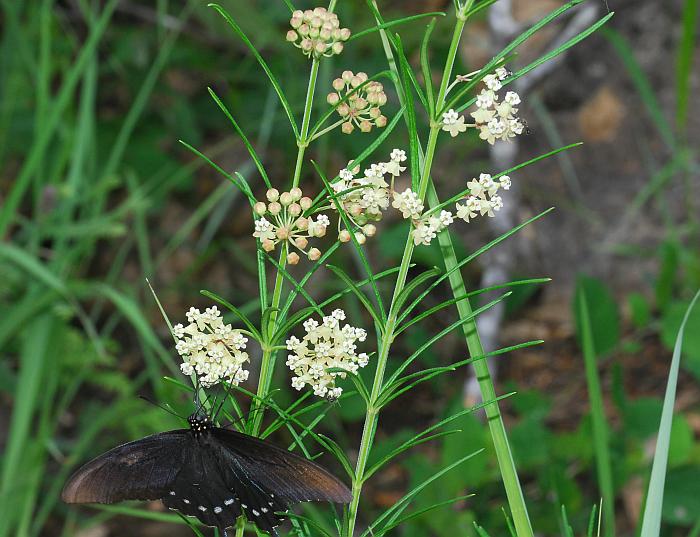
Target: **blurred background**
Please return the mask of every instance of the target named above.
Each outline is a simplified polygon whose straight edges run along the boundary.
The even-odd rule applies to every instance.
[[[260,197],[264,187],[241,142],[206,90],[214,87],[263,157],[273,183],[284,188],[293,169],[296,147],[274,94],[252,56],[206,2],[174,0],[2,0],[0,60],[0,535],[86,537],[192,535],[156,502],[143,508],[68,508],[59,501],[60,487],[75,466],[119,443],[182,424],[137,397],[144,394],[188,414],[192,405],[163,375],[180,376],[170,336],[145,282],[149,278],[172,321],[180,321],[189,307],[210,305],[198,291],[209,288],[255,317],[258,302],[254,248],[246,202],[229,182],[177,141],[192,144],[228,172],[242,172]],[[675,334],[692,293],[700,286],[699,76],[695,61],[698,0],[610,0],[589,2],[521,47],[511,69],[524,65],[614,9],[612,21],[544,70],[534,72],[518,87],[530,133],[508,147],[492,150],[474,137],[445,138],[434,174],[441,194],[452,195],[482,171],[496,172],[568,143],[583,141],[584,145],[512,174],[515,185],[499,218],[454,226],[462,256],[551,205],[557,209],[464,271],[470,288],[508,279],[552,276],[547,286],[518,288],[506,306],[481,321],[487,346],[494,348],[540,338],[545,344],[496,358],[499,393],[520,392],[502,404],[533,523],[540,535],[560,535],[562,504],[577,535],[585,531],[591,507],[599,501],[584,363],[577,333],[575,298],[585,293],[592,315],[594,339],[609,427],[617,533],[633,536],[643,500]],[[494,535],[505,535],[504,497],[488,431],[479,415],[459,419],[460,433],[419,447],[367,483],[362,518],[366,522],[426,476],[476,448],[488,450],[419,495],[414,509],[473,491],[477,496],[417,519],[395,532],[401,536],[475,535],[474,520]],[[663,535],[700,536],[700,313],[697,309],[687,328],[667,480]],[[282,1],[222,1],[268,61],[301,115],[309,62],[284,40],[290,13]],[[380,424],[376,458],[412,435],[411,430],[434,422],[478,399],[465,371],[437,378],[386,409]],[[467,28],[460,53],[462,73],[477,69],[516,34],[562,3],[557,0],[501,0],[488,12],[481,12]],[[351,43],[340,57],[322,63],[316,105],[323,111],[331,80],[346,68],[371,74],[386,68],[377,32]],[[331,409],[323,428],[354,456],[364,415],[360,400],[349,399]],[[331,135],[311,147],[310,155],[332,176],[374,137]],[[401,221],[387,219],[367,247],[377,270],[397,265],[406,229]],[[378,3],[387,19],[452,7],[448,0],[386,0]],[[464,341],[454,334],[422,356],[424,366],[442,365],[465,357]],[[455,317],[447,310],[406,334],[396,349],[413,350]],[[363,2],[339,1],[337,10],[343,25],[357,31],[374,25]],[[434,75],[439,78],[451,23],[441,19],[431,41]],[[416,66],[425,20],[398,28]],[[309,292],[326,297],[340,284],[320,270]],[[415,253],[420,266],[442,265],[438,251],[424,246]],[[378,160],[407,141],[399,127],[379,151]],[[341,248],[332,263],[355,267],[356,260]],[[301,182],[312,192],[321,188],[308,168]],[[434,305],[450,296],[443,287],[426,301]],[[399,109],[392,87],[387,116]],[[277,386],[288,386],[286,372],[280,367]],[[344,306],[361,317],[355,303]],[[281,402],[294,396],[283,390]]]

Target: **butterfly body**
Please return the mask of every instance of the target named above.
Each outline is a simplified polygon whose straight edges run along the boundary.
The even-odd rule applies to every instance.
[[[197,518],[204,524],[218,528],[223,532],[243,513],[262,530],[273,534],[291,505],[303,501],[326,501],[346,503],[350,500],[350,492],[341,482],[317,464],[262,440],[234,431],[217,427],[205,416],[195,414],[188,419],[190,428],[161,433],[116,447],[83,466],[67,482],[61,495],[66,503],[113,503],[125,500],[162,500],[166,507]]]

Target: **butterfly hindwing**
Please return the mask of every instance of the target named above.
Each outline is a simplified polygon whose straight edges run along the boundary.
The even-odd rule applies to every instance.
[[[340,503],[348,503],[351,499],[351,493],[344,484],[324,468],[309,460],[265,441],[228,429],[214,428],[211,434],[236,460],[245,474],[253,477],[259,489],[272,492],[278,500],[288,503],[295,503],[305,501],[324,501]]]
[[[114,448],[89,462],[76,471],[68,480],[62,492],[62,499],[67,503],[113,503],[125,500],[150,500],[159,499],[168,493],[177,476],[187,445],[193,441],[191,433],[187,430],[176,430],[153,435]]]

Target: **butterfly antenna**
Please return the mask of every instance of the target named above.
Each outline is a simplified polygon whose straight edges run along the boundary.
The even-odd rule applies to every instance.
[[[220,411],[222,410],[225,403],[228,399],[230,397],[231,391],[231,384],[229,383],[224,383],[225,385],[224,396],[220,404],[217,408],[215,413],[212,419],[214,421],[216,421]]]
[[[168,406],[161,404],[155,402],[146,396],[142,395],[139,395],[139,398],[161,409],[174,416],[184,420],[185,418],[173,410]]]

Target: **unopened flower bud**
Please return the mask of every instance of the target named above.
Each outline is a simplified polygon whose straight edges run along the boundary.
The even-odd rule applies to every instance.
[[[279,200],[282,205],[286,207],[290,205],[293,201],[292,195],[288,192],[283,192],[280,196]]]
[[[298,229],[302,231],[304,231],[308,229],[308,219],[303,217],[301,217],[296,220],[295,224]]]
[[[271,214],[276,216],[277,215],[281,212],[281,205],[277,202],[276,201],[271,203],[268,206],[268,210]]]
[[[340,39],[344,41],[346,41],[350,38],[351,34],[351,32],[348,28],[344,28],[342,29],[341,30]]]
[[[303,250],[307,247],[308,243],[308,240],[304,237],[297,237],[294,242],[297,247]]]
[[[270,239],[266,239],[262,241],[261,245],[262,247],[266,252],[270,252],[274,250],[275,246],[274,242]]]
[[[375,235],[376,233],[376,226],[372,224],[368,224],[363,227],[363,231],[366,236],[371,237]]]
[[[301,214],[302,210],[301,206],[297,203],[292,203],[289,207],[288,212],[293,216],[298,216]]]
[[[340,96],[337,93],[333,92],[328,94],[327,99],[328,104],[332,106],[336,105],[340,100]]]
[[[264,215],[267,211],[267,207],[265,203],[259,201],[254,204],[254,212],[260,216]]]
[[[344,46],[343,44],[339,42],[335,42],[332,46],[331,51],[332,49],[333,54],[339,54],[343,52]]]
[[[286,35],[286,40],[289,42],[294,42],[297,40],[298,36],[298,34],[293,30],[289,30]]]
[[[292,252],[288,254],[287,259],[287,263],[290,265],[295,265],[299,263],[300,258],[298,254],[294,252]]]
[[[321,255],[321,251],[319,249],[315,248],[311,248],[308,253],[308,257],[311,261],[315,261],[319,259]]]
[[[276,235],[278,239],[282,240],[286,240],[289,236],[289,231],[287,227],[283,226],[280,226],[276,231]]]
[[[387,120],[386,116],[382,115],[375,120],[375,124],[376,126],[381,128],[386,126],[387,124]]]
[[[363,245],[366,241],[366,236],[362,233],[360,232],[356,232],[355,234],[355,238],[360,245]]]
[[[293,201],[298,201],[302,196],[303,195],[301,189],[297,187],[293,187],[289,192],[292,197]]]
[[[349,134],[353,132],[354,128],[354,127],[351,122],[344,122],[342,125],[341,129],[344,134]]]
[[[339,236],[339,241],[345,243],[349,242],[351,238],[351,237],[350,233],[346,230],[345,229],[340,231]]]
[[[360,131],[366,133],[371,131],[372,126],[370,122],[366,120],[364,120],[360,122]]]
[[[299,203],[301,207],[304,211],[308,210],[312,205],[313,203],[312,199],[308,197],[302,197],[299,201]]]
[[[276,188],[272,188],[267,190],[266,195],[268,201],[272,202],[276,201],[279,197],[279,192]]]

